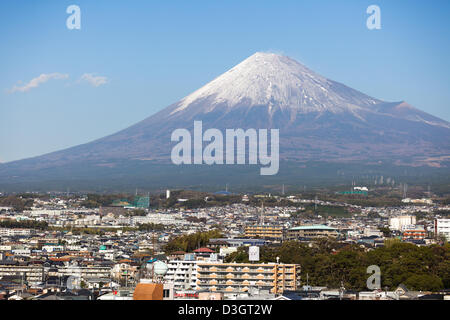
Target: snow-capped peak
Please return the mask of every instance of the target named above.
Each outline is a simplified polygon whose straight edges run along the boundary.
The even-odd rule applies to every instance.
[[[328,110],[334,112],[357,109],[365,105],[369,105],[380,102],[357,91],[336,83],[312,71],[303,65],[288,57],[272,53],[257,52],[242,62],[193,93],[181,100],[171,115],[187,108],[193,103],[200,100],[207,99],[208,105],[206,112],[211,111],[217,105],[226,105],[230,108],[239,105],[253,106],[258,105],[267,105],[270,109],[274,106],[282,109],[291,108],[301,112]]]

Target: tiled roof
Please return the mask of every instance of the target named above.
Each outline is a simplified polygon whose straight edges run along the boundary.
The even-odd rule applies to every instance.
[[[214,251],[208,248],[200,248],[193,251],[196,253],[214,253]]]

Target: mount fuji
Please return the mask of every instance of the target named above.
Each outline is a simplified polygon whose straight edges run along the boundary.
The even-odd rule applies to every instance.
[[[271,53],[258,52],[186,97],[138,123],[114,134],[85,144],[33,158],[0,164],[0,182],[25,181],[31,178],[49,180],[94,179],[97,172],[108,170],[118,179],[131,178],[127,173],[131,168],[144,164],[167,164],[170,168],[171,134],[175,129],[184,128],[192,131],[194,121],[201,119],[204,129],[213,128],[223,130],[231,128],[280,129],[280,160],[299,164],[314,161],[337,163],[359,162],[364,163],[388,162],[397,165],[446,167],[450,158],[450,123],[419,110],[405,102],[387,102],[372,97],[318,74],[291,58]]]

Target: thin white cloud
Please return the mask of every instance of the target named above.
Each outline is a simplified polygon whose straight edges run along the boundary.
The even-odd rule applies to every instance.
[[[109,81],[107,77],[103,76],[96,76],[95,74],[91,73],[86,73],[81,76],[80,81],[86,81],[91,85],[95,87],[98,87],[105,84]]]
[[[52,73],[48,74],[42,74],[35,78],[34,78],[24,85],[23,86],[19,86],[15,85],[12,89],[9,90],[10,93],[19,92],[26,92],[30,90],[31,89],[36,88],[42,84],[52,79],[58,80],[65,79],[66,79],[70,76],[67,74],[55,73]]]

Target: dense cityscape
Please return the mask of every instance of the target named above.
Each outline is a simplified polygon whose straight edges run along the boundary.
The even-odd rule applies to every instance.
[[[278,194],[234,194],[227,190],[211,193],[171,189],[159,194],[106,194],[48,193],[1,194],[0,202],[0,299],[17,300],[161,300],[381,300],[448,299],[450,284],[450,246],[447,241],[450,237],[449,199],[423,190],[421,198],[405,198],[406,185],[401,189],[389,187],[352,187],[350,191],[291,194],[283,191]],[[378,286],[368,288],[368,267],[374,265],[380,268],[381,281]]]

